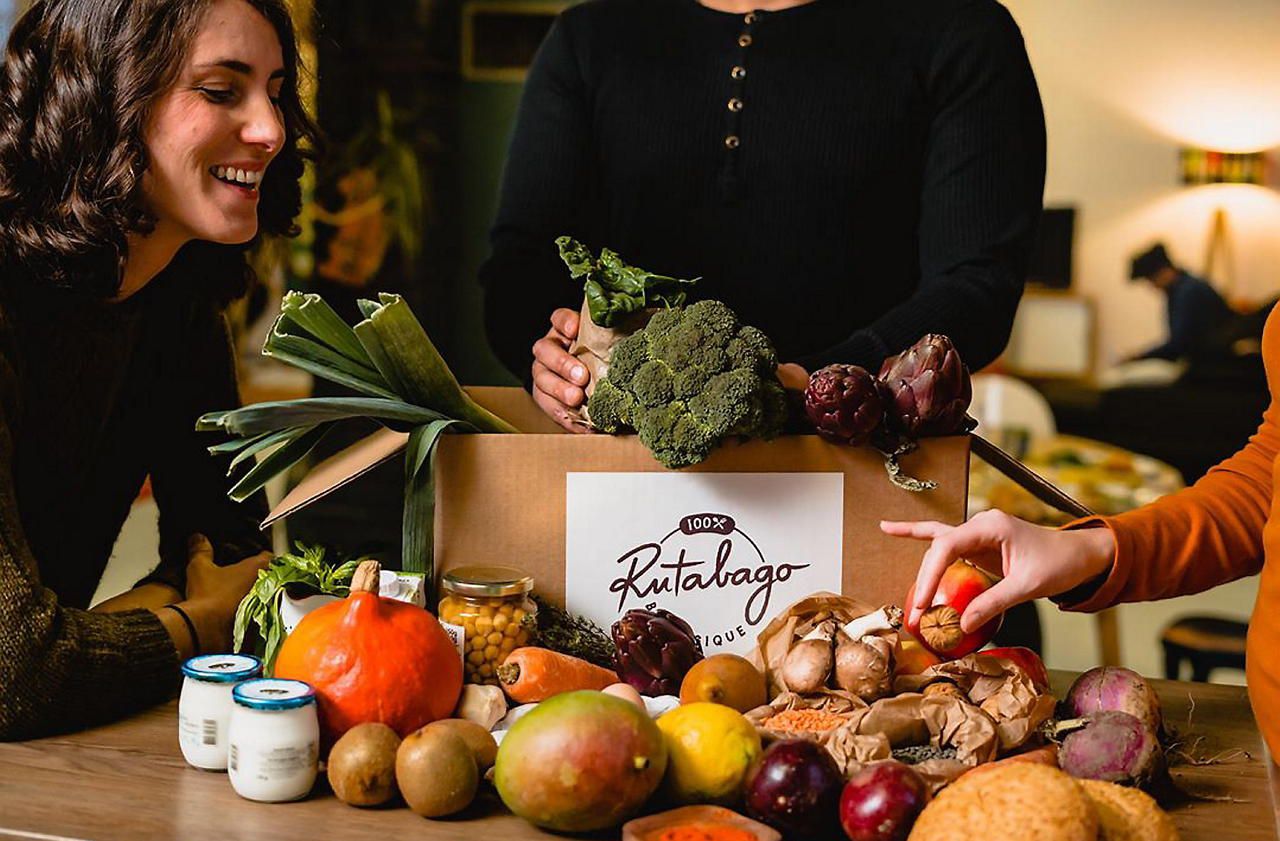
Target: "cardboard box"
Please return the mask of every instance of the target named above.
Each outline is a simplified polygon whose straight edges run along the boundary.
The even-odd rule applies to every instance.
[[[572,435],[551,422],[520,388],[469,388],[475,400],[525,433],[443,436],[436,457],[435,565],[437,573],[468,564],[504,564],[530,571],[540,594],[606,626],[628,608],[664,606],[691,622],[708,651],[745,651],[768,620],[792,601],[817,590],[838,590],[872,604],[901,603],[913,579],[925,545],[882,535],[877,525],[881,519],[930,519],[959,524],[966,516],[969,437],[930,439],[902,463],[907,474],[939,483],[933,491],[915,494],[892,486],[876,450],[831,445],[812,435],[726,444],[700,465],[675,472],[661,467],[634,436]],[[405,434],[383,431],[315,469],[271,514],[273,521],[349,481],[404,447]]]

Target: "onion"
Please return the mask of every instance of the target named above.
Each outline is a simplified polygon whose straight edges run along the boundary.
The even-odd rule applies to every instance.
[[[1126,712],[1136,717],[1158,736],[1163,732],[1161,710],[1158,698],[1153,688],[1141,675],[1129,669],[1117,667],[1097,667],[1080,675],[1070,688],[1063,703],[1064,717],[1075,718],[1087,716],[1092,713],[1112,710]]]
[[[1111,710],[1088,714],[1083,720],[1060,723],[1059,728],[1064,730],[1078,725],[1063,739],[1058,756],[1059,767],[1073,777],[1132,785],[1145,786],[1163,777],[1165,769],[1163,754],[1154,731],[1138,718],[1126,712]]]

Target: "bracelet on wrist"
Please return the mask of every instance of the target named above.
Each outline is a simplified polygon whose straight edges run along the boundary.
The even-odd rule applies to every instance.
[[[187,612],[182,608],[176,604],[167,604],[164,607],[172,610],[179,615],[185,624],[189,632],[192,642],[194,655],[201,653],[201,645],[199,636],[193,621]]]

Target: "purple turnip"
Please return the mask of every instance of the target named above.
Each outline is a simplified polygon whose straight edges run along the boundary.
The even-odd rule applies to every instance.
[[[1061,744],[1058,758],[1059,766],[1070,775],[1079,778],[1133,785],[1146,786],[1161,779],[1165,774],[1164,756],[1156,735],[1145,723],[1129,713],[1116,710],[1108,710],[1089,714],[1082,719],[1059,723],[1059,732],[1068,732]]]
[[[1118,667],[1097,667],[1080,675],[1069,689],[1063,703],[1064,718],[1077,718],[1103,711],[1122,711],[1135,716],[1158,736],[1163,733],[1162,718],[1159,700],[1152,686],[1139,674],[1129,669]]]

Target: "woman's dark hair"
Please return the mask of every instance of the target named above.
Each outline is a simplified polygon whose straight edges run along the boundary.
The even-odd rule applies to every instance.
[[[149,159],[143,136],[152,106],[175,82],[213,0],[37,0],[12,30],[0,75],[0,271],[40,283],[66,287],[105,297],[118,293],[130,233],[151,233],[156,223],[145,203],[142,186]],[[304,161],[317,140],[318,131],[302,105],[298,91],[299,64],[294,29],[284,0],[243,0],[269,20],[280,40],[286,73],[280,96],[286,140],[263,179],[258,210],[259,234],[295,235]],[[224,300],[242,292],[250,276],[245,254],[250,245],[192,244],[181,251],[172,265],[192,268]]]

